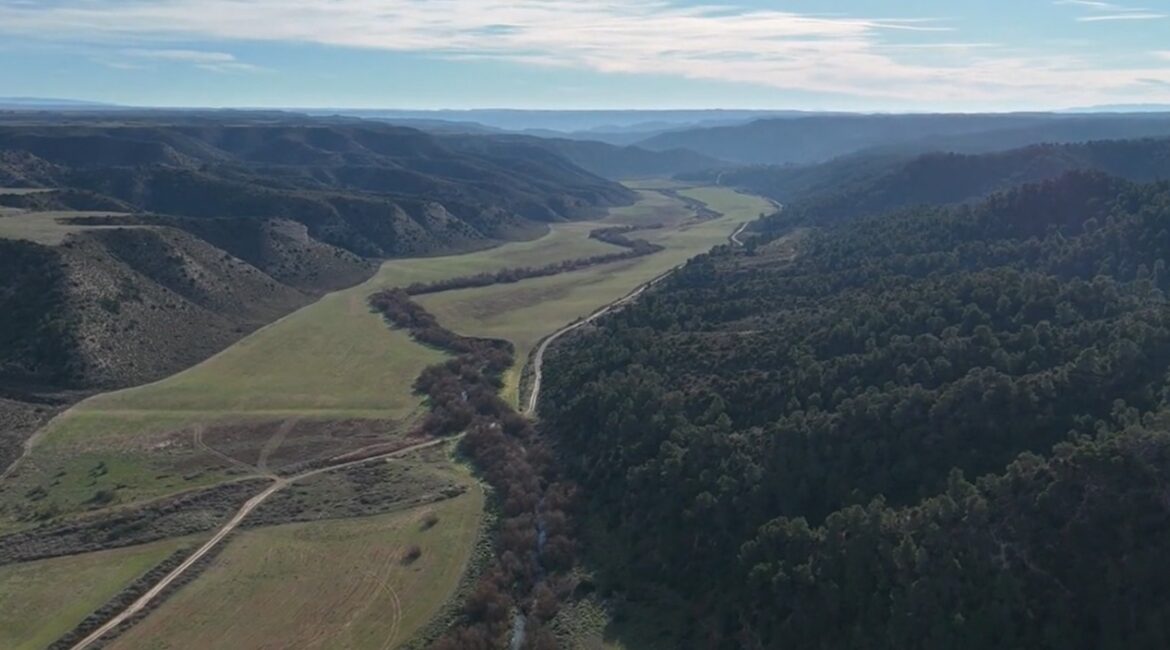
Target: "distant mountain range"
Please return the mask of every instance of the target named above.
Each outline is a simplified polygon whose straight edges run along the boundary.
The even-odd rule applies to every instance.
[[[651,137],[636,144],[641,147],[656,150],[685,149],[723,160],[746,164],[802,164],[823,162],[834,158],[868,150],[878,153],[922,153],[930,151],[950,151],[972,153],[1007,149],[1045,142],[1064,143],[1094,140],[1170,136],[1170,113],[1080,115],[1024,114],[828,115],[787,119],[765,119],[739,125],[673,131]]]
[[[1025,184],[1051,180],[1073,171],[1096,171],[1132,181],[1145,182],[1170,179],[1170,138],[1114,141],[1100,141],[1078,144],[1046,144],[986,154],[931,153],[916,155],[857,155],[814,166],[796,167],[763,166],[708,173],[701,176],[770,197],[787,205],[783,218],[818,224],[844,221],[918,205],[963,203],[982,199],[992,193]]]
[[[117,108],[116,105],[90,101],[52,98],[20,97],[0,97],[0,110],[11,109],[21,110],[56,109],[88,109]]]

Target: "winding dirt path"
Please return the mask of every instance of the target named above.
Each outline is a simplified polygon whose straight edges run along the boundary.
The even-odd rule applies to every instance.
[[[564,335],[586,325],[607,314],[636,300],[643,292],[659,283],[684,265],[680,264],[639,286],[623,297],[600,308],[585,318],[560,329],[543,339],[532,358],[533,378],[531,391],[523,410],[524,415],[530,417],[535,416],[542,384],[544,356],[551,344]],[[744,246],[738,237],[751,222],[745,222],[728,238],[734,245]]]
[[[591,323],[602,316],[633,301],[646,290],[665,279],[679,267],[677,266],[639,286],[629,294],[597,310],[587,317],[558,330],[544,339],[537,349],[532,361],[533,369],[533,380],[531,392],[522,414],[530,417],[535,415],[542,383],[544,355],[551,344],[564,335],[579,328]]]
[[[313,476],[366,463],[402,456],[415,451],[449,442],[458,438],[440,438],[367,458],[335,464],[304,472],[288,478],[276,478],[273,484],[247,501],[231,519],[226,523],[208,540],[177,567],[161,579],[144,594],[100,627],[73,646],[71,650],[83,650],[143,610],[194,565],[225,540],[244,520],[254,510],[274,494],[294,483]]]
[[[739,235],[741,235],[746,229],[750,222],[745,222],[729,237],[729,241],[733,244],[737,246],[744,246],[743,242],[739,239]]]

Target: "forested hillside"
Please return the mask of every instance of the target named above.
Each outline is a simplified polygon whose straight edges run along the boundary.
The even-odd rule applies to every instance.
[[[933,153],[911,156],[869,154],[848,157],[819,165],[782,167],[767,166],[708,173],[703,176],[775,199],[788,205],[784,219],[820,223],[849,220],[862,215],[925,204],[957,203],[981,199],[994,192],[1024,184],[1045,181],[1075,170],[1093,170],[1135,181],[1146,182],[1170,178],[1170,139],[1099,141],[1076,144],[1045,144],[986,154]]]
[[[744,250],[725,247],[692,262],[641,300],[560,344],[550,356],[540,408],[546,433],[555,438],[567,471],[580,482],[598,527],[591,544],[607,550],[609,588],[635,593],[651,582],[683,596],[676,648],[1162,648],[1170,641],[1170,572],[1161,559],[1170,539],[1170,311],[1165,292],[1170,289],[1170,185],[1137,185],[1100,175],[1075,173],[966,206],[922,208],[810,232],[799,243],[793,260],[791,240],[753,241]]]

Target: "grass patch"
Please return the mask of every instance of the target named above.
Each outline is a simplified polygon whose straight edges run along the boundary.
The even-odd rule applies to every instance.
[[[62,223],[60,219],[80,217],[115,216],[120,213],[106,212],[68,211],[46,212],[27,212],[16,210],[0,212],[0,238],[26,240],[47,245],[56,245],[61,243],[68,234],[89,229],[110,228],[124,228],[128,226],[91,226]],[[6,193],[0,189],[0,194]]]
[[[139,546],[25,563],[0,567],[0,647],[10,650],[41,650],[72,629],[89,615],[141,575],[185,545],[192,543],[189,539],[174,539]]]
[[[241,532],[204,573],[109,647],[118,649],[292,647],[393,648],[405,643],[426,625],[455,592],[475,544],[483,508],[483,491],[476,485],[466,493],[449,500],[403,512],[364,518],[263,528]],[[440,518],[429,528],[421,525],[431,513]],[[418,552],[409,563],[402,561],[416,546]]]
[[[770,201],[757,196],[744,194],[722,187],[700,187],[679,190],[679,194],[705,203],[709,208],[726,216],[744,220],[756,219],[762,214],[768,214],[776,210]]]

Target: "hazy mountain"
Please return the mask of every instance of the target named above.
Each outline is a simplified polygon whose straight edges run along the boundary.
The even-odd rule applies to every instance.
[[[67,109],[94,109],[117,108],[116,104],[80,100],[53,98],[23,97],[0,97],[0,110],[44,110]]]
[[[639,142],[638,146],[655,150],[684,148],[725,160],[754,164],[814,163],[865,150],[920,153],[936,150],[989,151],[1045,142],[1071,142],[1170,135],[1170,115],[1123,115],[1111,114],[1096,116],[1044,114],[925,114],[921,115],[835,115],[759,120],[743,125],[675,131],[658,135]]]
[[[533,146],[563,157],[583,169],[603,177],[617,180],[642,177],[665,176],[725,168],[728,163],[687,150],[653,151],[632,146],[620,146],[594,141],[563,138],[545,138],[516,135],[497,135],[480,138],[458,138],[451,141],[453,147],[468,150],[492,143]]]
[[[1015,150],[986,154],[933,153],[915,156],[852,156],[820,165],[804,167],[761,167],[730,170],[716,175],[722,183],[741,187],[790,205],[785,218],[806,218],[820,223],[847,219],[919,204],[945,204],[969,201],[1018,185],[1052,179],[1074,170],[1094,170],[1135,181],[1170,179],[1170,138],[1117,141],[1101,141],[1071,145],[1037,145]]]

